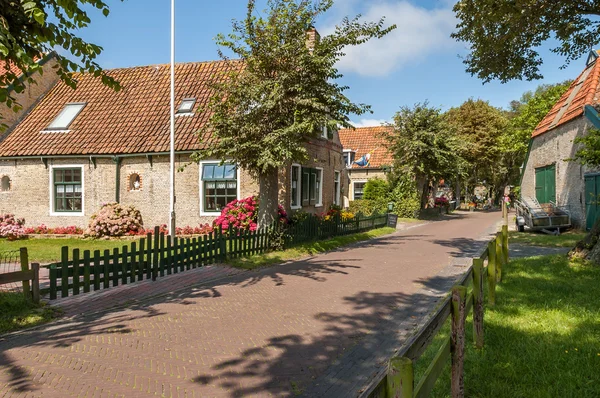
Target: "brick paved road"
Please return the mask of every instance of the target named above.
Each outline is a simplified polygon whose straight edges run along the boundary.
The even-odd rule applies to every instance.
[[[481,245],[480,238],[500,219],[499,213],[466,213],[450,220],[431,223],[310,259],[252,272],[246,272],[182,289],[167,295],[133,302],[126,308],[74,317],[39,329],[0,338],[0,396],[62,397],[67,396],[110,397],[145,397],[149,396],[188,397],[290,396],[303,392],[312,396],[355,396],[359,384],[343,384],[348,376],[371,372],[376,356],[390,350],[390,330],[402,314],[407,318],[426,311],[433,303],[419,297],[423,290],[432,292],[451,281],[456,273],[448,272],[448,265],[466,254],[473,254]],[[336,377],[343,382],[332,385]]]

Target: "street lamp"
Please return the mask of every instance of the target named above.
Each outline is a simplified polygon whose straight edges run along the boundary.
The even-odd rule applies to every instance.
[[[169,225],[169,233],[172,239],[175,235],[176,227],[175,200],[175,0],[171,0],[171,40],[170,87],[170,202]]]

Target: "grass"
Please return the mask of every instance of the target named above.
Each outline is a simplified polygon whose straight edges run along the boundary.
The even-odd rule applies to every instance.
[[[486,307],[484,322],[485,349],[477,352],[472,343],[472,324],[469,320],[466,326],[468,343],[465,358],[465,397],[600,397],[600,305],[600,290],[597,286],[600,275],[600,268],[583,264],[569,263],[568,257],[556,255],[513,260],[506,268],[504,281],[497,287],[497,304],[495,308]],[[422,375],[441,343],[444,336],[448,336],[450,326],[446,326],[416,364],[416,378]],[[432,397],[450,397],[450,370],[448,365],[437,383]]]
[[[229,259],[228,264],[235,267],[246,269],[253,269],[264,266],[272,265],[313,255],[325,252],[354,243],[367,240],[387,234],[393,233],[396,229],[385,227],[361,233],[343,236],[339,236],[331,239],[303,244],[283,251],[272,252],[243,258]]]
[[[567,247],[571,248],[575,246],[577,242],[586,236],[586,232],[576,231],[569,231],[557,236],[546,234],[542,232],[530,232],[532,231],[523,232],[509,231],[509,239],[511,243],[549,247]]]
[[[25,328],[36,326],[50,321],[60,315],[60,311],[55,308],[41,304],[37,305],[32,302],[25,299],[22,293],[11,293],[5,292],[0,294],[0,307],[3,311],[0,311],[0,334]]]
[[[101,250],[119,248],[125,245],[129,245],[133,240],[100,240],[69,238],[37,238],[33,239],[10,241],[4,239],[0,240],[0,252],[5,251],[19,250],[22,247],[27,247],[30,262],[37,262],[44,264],[60,261],[61,249],[62,246],[69,246],[70,249],[77,248],[84,250]]]

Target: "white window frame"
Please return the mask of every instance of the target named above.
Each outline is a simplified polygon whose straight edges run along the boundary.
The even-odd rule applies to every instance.
[[[358,200],[356,199],[355,198],[355,184],[358,183],[365,183],[369,180],[353,180],[352,183],[352,191],[351,200]],[[364,194],[363,192],[363,196],[364,198]]]
[[[351,155],[352,153],[356,154],[356,151],[351,149],[343,149],[343,154],[348,154],[348,160],[349,161],[345,162],[345,168],[351,168],[352,164],[352,160]]]
[[[220,160],[204,160],[199,162],[199,212],[200,216],[217,217],[222,213],[218,212],[208,212],[204,211],[204,184],[202,179],[203,171],[203,164],[209,164],[220,163]],[[241,196],[241,190],[240,169],[239,165],[236,165],[236,172],[237,186],[236,199],[239,200]],[[224,163],[234,163],[233,161],[229,160],[225,160]]]
[[[57,164],[49,166],[49,180],[50,182],[49,187],[50,207],[49,216],[72,217],[80,217],[84,216],[85,212],[85,166],[82,164]],[[82,208],[80,212],[56,212],[54,209],[54,169],[60,169],[62,168],[80,168],[81,170],[82,201]]]
[[[302,166],[296,163],[292,163],[290,171],[290,208],[294,210],[301,209],[302,207],[301,184],[302,186]],[[297,195],[296,201],[297,205],[295,206],[292,205],[292,182],[293,184],[292,178],[292,174],[293,176],[292,170],[294,167],[298,168],[298,176],[297,187],[296,192],[297,190]]]
[[[338,206],[342,205],[341,204],[340,202],[341,196],[341,172],[337,170],[334,170],[334,204]],[[337,181],[337,190],[336,187],[336,183]],[[337,180],[336,181],[336,176],[337,176]]]
[[[323,172],[323,168],[319,167],[315,167],[313,168],[320,171],[319,185],[318,183],[319,193],[317,199],[317,201],[314,206],[317,207],[322,207],[323,205],[323,178],[324,174]]]

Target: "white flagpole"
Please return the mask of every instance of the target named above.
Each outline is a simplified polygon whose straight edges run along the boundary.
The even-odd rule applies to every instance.
[[[169,226],[169,234],[174,238],[176,229],[175,204],[175,70],[175,0],[171,0],[171,60],[170,71],[171,75],[170,79],[171,83],[170,102],[170,203]]]

